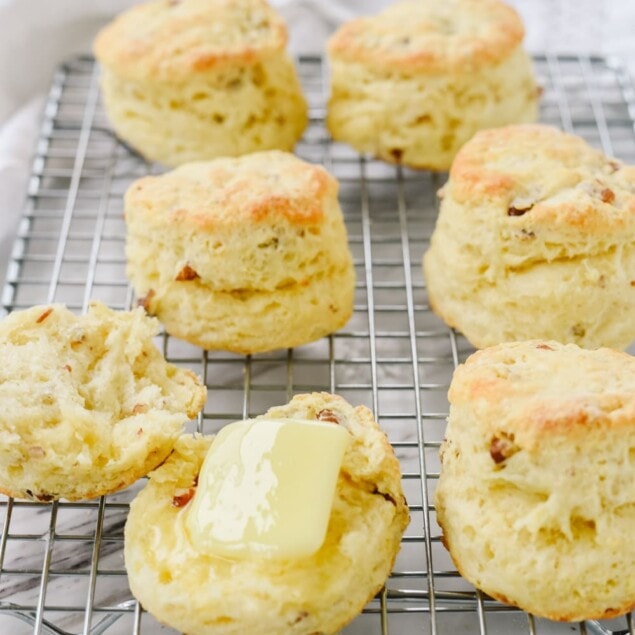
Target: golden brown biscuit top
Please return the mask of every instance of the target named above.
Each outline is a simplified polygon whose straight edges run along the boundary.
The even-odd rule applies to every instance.
[[[582,139],[548,126],[525,124],[480,131],[457,154],[450,172],[450,179],[442,191],[442,196],[449,195],[459,204],[472,207],[482,215],[488,214],[488,223],[495,225],[507,224],[511,227],[522,227],[528,236],[540,229],[571,231],[581,234],[605,234],[628,231],[635,232],[635,167],[626,166],[594,149]]]
[[[433,73],[466,72],[483,65],[495,63],[503,59],[523,41],[524,29],[518,14],[510,7],[498,0],[407,0],[393,4],[377,15],[359,18],[346,23],[333,35],[328,44],[329,55],[347,62],[367,63],[386,70],[397,69],[401,71],[425,71]]]
[[[94,52],[100,63],[110,70],[126,78],[135,80],[154,79],[173,81],[225,66],[252,64],[271,52],[282,50],[286,45],[287,33],[285,24],[265,0],[156,0],[130,8],[101,30],[94,43]]]
[[[200,229],[213,231],[225,227],[247,227],[251,224],[282,221],[301,226],[319,224],[324,218],[324,200],[327,195],[335,197],[337,193],[337,181],[320,166],[307,163],[289,153],[278,151],[264,151],[237,158],[223,158],[210,161],[186,164],[164,175],[144,177],[132,184],[125,195],[125,212],[145,213],[152,222],[164,224],[190,224]]]
[[[453,407],[471,409],[480,425],[493,435],[504,430],[504,435],[496,437],[503,446],[509,442],[526,448],[548,443],[548,436],[561,435],[573,438],[604,428],[625,427],[635,432],[635,358],[627,354],[609,349],[585,350],[573,344],[564,345],[556,342],[536,340],[503,344],[479,351],[456,369],[449,393],[449,400]]]

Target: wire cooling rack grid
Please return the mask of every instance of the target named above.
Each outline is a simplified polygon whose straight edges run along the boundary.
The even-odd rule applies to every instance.
[[[350,323],[338,333],[307,346],[248,357],[201,350],[163,335],[160,342],[169,361],[193,369],[205,378],[210,396],[203,415],[189,426],[210,434],[229,421],[260,413],[300,392],[322,389],[339,393],[354,404],[364,403],[375,412],[400,457],[412,519],[387,587],[344,632],[348,635],[436,633],[607,633],[635,634],[632,615],[601,624],[563,625],[537,619],[488,599],[460,579],[439,540],[432,496],[439,470],[438,452],[447,413],[446,393],[454,367],[471,352],[470,346],[429,312],[420,264],[436,219],[436,192],[445,176],[397,168],[359,156],[346,147],[330,141],[324,127],[325,90],[323,66],[319,58],[301,58],[299,68],[311,106],[311,123],[297,150],[301,157],[324,164],[341,182],[340,194],[357,271],[355,311]],[[2,299],[4,312],[44,302],[61,301],[80,312],[92,297],[120,309],[131,307],[133,298],[125,277],[122,195],[133,179],[159,169],[146,163],[114,139],[99,103],[98,72],[91,58],[77,58],[64,65],[55,76],[45,112],[23,214]],[[142,485],[138,483],[126,491],[91,502],[40,504],[0,498],[0,633],[4,635],[43,634],[127,635],[173,633],[141,609],[129,593],[122,554],[124,525],[129,502]],[[544,89],[540,118],[584,137],[608,153],[635,162],[635,94],[629,79],[617,61],[594,57],[537,57],[536,69]]]

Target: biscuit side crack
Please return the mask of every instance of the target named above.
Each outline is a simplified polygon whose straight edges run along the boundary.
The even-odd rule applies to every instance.
[[[534,267],[541,265],[550,265],[556,263],[581,263],[593,258],[598,258],[610,256],[616,253],[617,249],[614,244],[609,249],[588,254],[581,254],[573,256],[560,256],[552,259],[538,258],[530,259],[520,265],[510,266],[505,266],[505,272],[513,274],[523,273]],[[631,248],[635,249],[635,244],[623,246],[626,248]]]

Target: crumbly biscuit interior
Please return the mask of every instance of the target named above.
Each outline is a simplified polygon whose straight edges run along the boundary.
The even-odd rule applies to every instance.
[[[94,304],[86,316],[76,317],[60,304],[38,307],[10,316],[0,325],[0,399],[5,406],[2,418],[4,442],[0,450],[0,469],[4,478],[17,484],[34,481],[33,493],[38,491],[37,483],[41,482],[41,491],[53,495],[68,488],[64,477],[75,468],[78,472],[104,469],[115,478],[118,470],[124,473],[137,461],[146,459],[154,442],[162,446],[178,434],[186,416],[194,416],[200,407],[200,387],[192,374],[165,362],[151,339],[159,329],[156,321],[146,317],[141,309],[125,313],[117,313],[100,304]]]

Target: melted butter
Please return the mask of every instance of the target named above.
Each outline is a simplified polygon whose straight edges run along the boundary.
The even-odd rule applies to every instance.
[[[145,561],[154,571],[169,571],[177,576],[181,568],[187,568],[191,558],[198,555],[192,546],[182,518],[183,514],[178,510],[168,507],[167,513],[153,518],[153,522],[147,525],[145,536],[142,546]]]
[[[186,528],[193,546],[200,552],[230,558],[265,556],[283,559],[309,556],[320,548],[326,535],[336,484],[343,456],[351,436],[342,426],[315,421],[283,419],[236,422],[223,428],[213,442],[200,471],[197,490],[191,502],[184,511]]]

